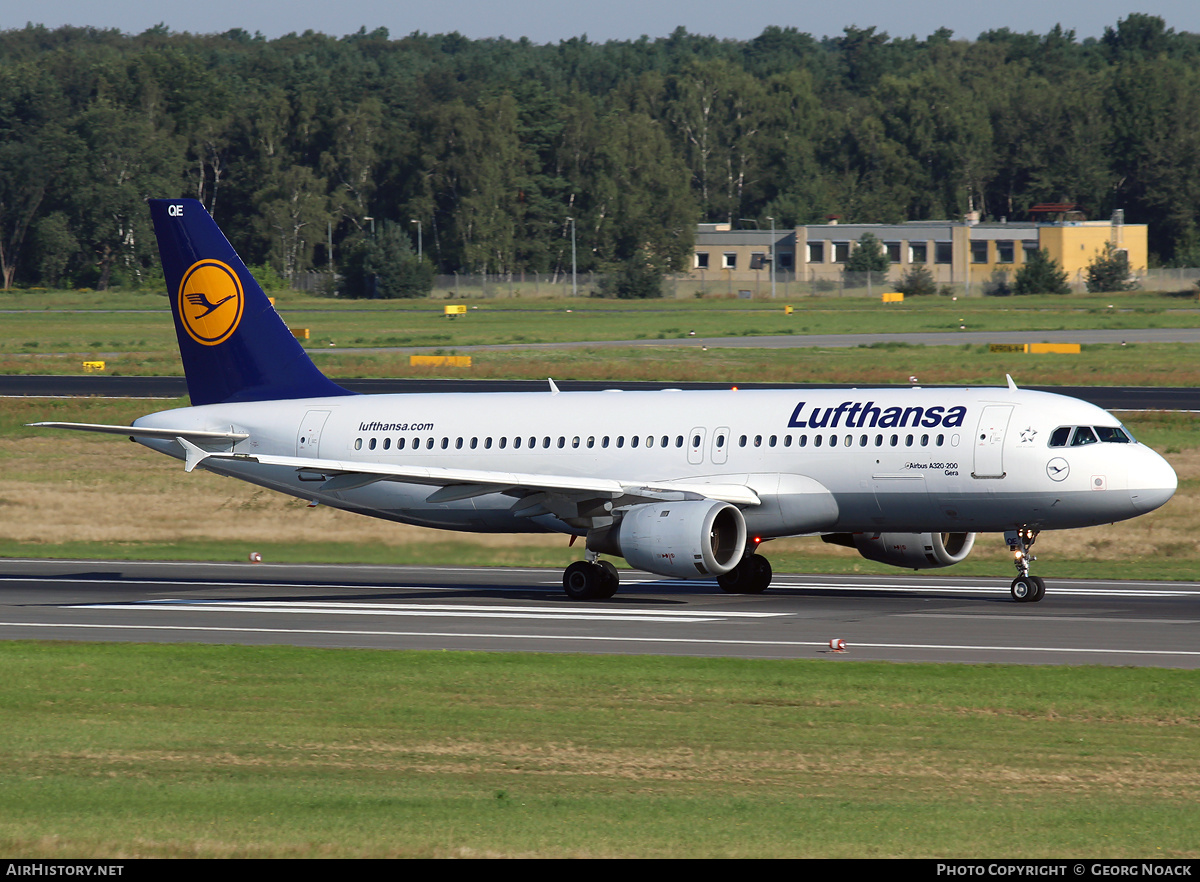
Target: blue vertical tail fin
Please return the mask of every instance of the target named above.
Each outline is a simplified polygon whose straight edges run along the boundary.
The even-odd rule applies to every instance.
[[[321,374],[273,307],[264,292],[201,203],[191,199],[154,199],[149,202],[192,405],[351,395]]]

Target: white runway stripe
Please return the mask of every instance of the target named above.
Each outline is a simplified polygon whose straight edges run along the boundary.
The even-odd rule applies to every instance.
[[[511,607],[472,605],[328,602],[322,601],[190,601],[165,600],[134,603],[94,604],[75,604],[66,608],[111,610],[221,612],[263,612],[281,614],[317,614],[378,616],[502,618],[567,621],[605,621],[675,623],[692,623],[718,621],[731,618],[770,618],[791,615],[787,613],[743,612],[698,613],[693,611],[659,610],[651,612],[632,611],[625,607],[599,608],[530,607]]]

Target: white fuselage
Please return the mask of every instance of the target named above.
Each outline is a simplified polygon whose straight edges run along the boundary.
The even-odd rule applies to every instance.
[[[1060,427],[1120,425],[1110,414],[1084,401],[1045,393],[1004,389],[914,389],[403,394],[274,401],[183,408],[141,418],[135,426],[248,432],[248,439],[211,450],[366,463],[697,484],[744,484],[755,490],[762,504],[743,508],[748,530],[760,538],[829,532],[906,531],[977,532],[1081,527],[1131,518],[1160,506],[1175,492],[1176,474],[1158,454],[1137,442],[1049,447],[1053,432]],[[549,513],[520,511],[518,495],[491,491],[452,501],[428,501],[436,488],[395,479],[331,486],[318,470],[223,459],[207,461],[205,468],[322,504],[407,523],[467,531],[585,533],[585,529]],[[144,445],[180,458],[184,452],[177,442],[140,438]]]

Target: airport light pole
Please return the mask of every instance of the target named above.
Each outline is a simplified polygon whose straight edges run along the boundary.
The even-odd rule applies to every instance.
[[[768,219],[771,223],[771,237],[769,245],[769,256],[770,264],[769,269],[771,285],[771,297],[774,301],[776,294],[775,273],[774,269],[775,263],[775,233],[774,218],[768,215]]]
[[[565,219],[570,222],[571,226],[572,260],[572,297],[577,296],[577,282],[576,259],[576,247],[575,220],[572,216]]]
[[[377,295],[377,275],[372,272],[370,280],[370,299],[376,299]],[[372,216],[364,216],[363,220],[370,221],[371,235],[373,241],[375,237],[375,218]]]

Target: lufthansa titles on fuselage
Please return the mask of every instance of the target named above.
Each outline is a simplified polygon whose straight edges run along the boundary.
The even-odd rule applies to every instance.
[[[364,432],[370,431],[389,432],[424,431],[434,429],[434,423],[430,422],[396,423],[372,421],[359,423],[359,431]]]
[[[805,401],[798,402],[788,422],[788,428],[836,428],[840,426],[848,428],[899,428],[912,427],[937,428],[956,428],[962,426],[968,408],[960,405],[949,407],[939,406],[877,406],[873,400],[865,401],[844,401],[836,406],[808,408]]]

